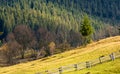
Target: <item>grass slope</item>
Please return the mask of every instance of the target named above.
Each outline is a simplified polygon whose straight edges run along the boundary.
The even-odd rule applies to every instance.
[[[45,58],[30,62],[26,63],[22,63],[17,65],[6,67],[0,67],[0,74],[34,74],[34,73],[49,69],[57,68],[61,66],[72,64],[80,62],[84,62],[90,60],[95,59],[102,55],[107,55],[113,52],[115,52],[119,50],[120,50],[120,36],[115,36],[117,37],[112,37],[105,39],[103,39],[97,42],[94,42],[90,44],[86,47],[81,47],[74,49],[73,50],[64,52],[65,53],[58,54]],[[93,72],[95,71],[96,73],[96,69],[100,68],[102,71],[105,67],[109,66],[109,63],[111,64],[113,63],[111,62],[109,62],[108,65],[107,66],[107,62],[104,67],[102,67],[102,63],[100,66],[97,66],[88,71],[93,71]],[[114,62],[112,62],[116,64],[113,68],[110,69],[109,67],[109,70],[113,70],[114,67],[119,69],[118,65],[117,65],[117,61],[118,63],[120,59],[119,59],[115,61]],[[78,72],[75,72],[79,74],[79,70]],[[86,70],[87,71],[86,69],[84,72],[83,70],[83,74]],[[75,74],[73,73],[71,72],[71,74]]]
[[[89,72],[91,74],[120,74],[120,59],[116,59],[115,61],[105,62],[107,63],[100,64],[89,69],[79,70],[81,71],[76,71],[65,73],[62,74],[87,74]]]

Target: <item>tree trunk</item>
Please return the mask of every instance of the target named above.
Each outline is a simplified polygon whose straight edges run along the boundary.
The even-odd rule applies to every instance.
[[[23,48],[21,51],[21,59],[24,59],[24,54],[25,52]]]

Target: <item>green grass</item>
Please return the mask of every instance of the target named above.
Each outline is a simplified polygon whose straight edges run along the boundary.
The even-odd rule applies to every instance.
[[[65,65],[73,64],[81,62],[84,62],[90,60],[95,59],[102,55],[107,55],[113,52],[119,51],[120,49],[120,36],[115,36],[117,37],[113,37],[101,40],[97,42],[94,42],[85,47],[81,47],[73,49],[74,50],[63,52],[65,53],[58,54],[45,58],[34,61],[29,62],[27,63],[23,63],[12,66],[6,67],[0,67],[0,74],[34,74],[38,72],[46,70],[51,69],[57,68]],[[89,70],[85,69],[86,71],[87,73],[87,71],[94,72],[94,71],[97,72],[96,68],[97,69],[98,69],[97,66],[93,68],[92,68]],[[101,70],[102,70],[106,67],[108,66],[106,65],[101,66],[102,65],[101,63],[100,67]],[[72,73],[71,71],[71,74],[76,74],[76,73],[80,74],[79,71],[75,73],[74,72]],[[114,63],[117,62],[115,63],[119,62],[119,58],[118,60],[115,60]],[[118,66],[114,66],[117,68],[115,69],[119,69],[119,67]],[[112,62],[108,62],[111,63],[112,65]],[[83,73],[85,72],[84,70]],[[111,67],[110,65],[109,67]],[[81,70],[80,72],[82,72]],[[101,72],[103,71],[99,71]]]
[[[91,74],[120,74],[120,58],[118,59],[117,59],[114,61],[107,62],[102,64],[99,64],[88,69],[87,69],[76,71],[64,73],[62,74],[87,74],[89,72]]]

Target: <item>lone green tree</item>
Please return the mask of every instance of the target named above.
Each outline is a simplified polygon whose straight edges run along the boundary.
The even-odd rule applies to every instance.
[[[91,35],[93,32],[93,28],[91,24],[91,22],[87,15],[85,15],[80,28],[80,33],[82,34],[83,38],[83,45],[88,45],[86,44],[90,43],[91,39],[92,41]]]

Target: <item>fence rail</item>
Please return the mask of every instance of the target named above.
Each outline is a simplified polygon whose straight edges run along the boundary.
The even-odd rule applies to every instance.
[[[36,73],[37,74],[61,74],[65,72],[74,71],[81,70],[87,68],[91,68],[91,67],[96,65],[99,64],[100,64],[107,61],[113,61],[117,58],[120,58],[120,51],[118,52],[114,52],[106,56],[100,56],[99,58],[92,60],[80,63],[74,64],[69,65],[60,67],[55,69],[51,69],[44,71]]]

